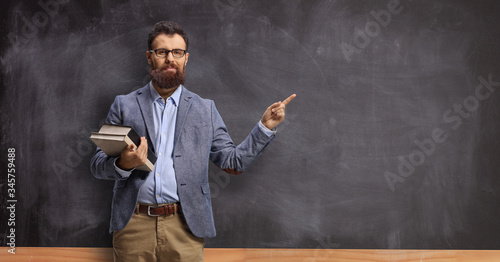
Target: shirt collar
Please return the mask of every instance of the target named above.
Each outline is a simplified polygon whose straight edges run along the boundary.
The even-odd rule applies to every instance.
[[[180,85],[174,92],[170,97],[171,98],[174,105],[177,106],[180,99],[180,96],[182,91],[183,85]],[[163,100],[163,99],[158,93],[152,84],[151,80],[149,83],[149,88],[152,100],[153,103],[159,100],[159,99]]]

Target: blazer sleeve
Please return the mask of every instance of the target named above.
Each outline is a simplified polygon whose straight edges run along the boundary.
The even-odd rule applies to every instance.
[[[228,173],[236,175],[241,173],[244,171],[254,162],[267,146],[268,144],[274,140],[275,136],[273,135],[270,137],[263,132],[259,127],[257,123],[248,136],[239,145],[235,146],[219,113],[216,108],[212,100],[211,102],[211,113],[213,132],[213,138],[210,156],[210,160],[215,164]]]
[[[98,146],[91,160],[91,171],[94,176],[99,179],[112,180],[124,180],[128,177],[123,177],[116,171],[115,166],[115,162],[119,157],[110,157],[105,154]],[[117,96],[114,101],[111,107],[105,122],[111,124],[122,125],[122,120],[120,106],[121,96]]]

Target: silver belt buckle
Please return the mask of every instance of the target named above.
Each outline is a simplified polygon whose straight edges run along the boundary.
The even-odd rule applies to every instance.
[[[161,215],[150,214],[152,213],[150,213],[151,207],[158,208],[153,206],[148,206],[148,213],[147,211],[148,216],[150,216],[157,217]]]

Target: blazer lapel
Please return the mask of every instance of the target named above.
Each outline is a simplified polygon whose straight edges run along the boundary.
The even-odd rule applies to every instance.
[[[181,94],[178,108],[176,124],[174,138],[174,149],[181,132],[181,131],[186,120],[187,115],[192,102],[191,97],[192,99],[192,93],[189,91],[184,87]]]
[[[137,100],[141,111],[142,117],[145,123],[146,129],[147,134],[148,132],[149,139],[148,139],[150,142],[148,146],[151,147],[152,151],[155,152],[154,146],[156,143],[155,139],[156,139],[154,130],[155,130],[153,117],[152,106],[150,100],[149,98],[148,100],[148,85],[145,86],[147,87],[142,88],[138,94],[137,96]]]

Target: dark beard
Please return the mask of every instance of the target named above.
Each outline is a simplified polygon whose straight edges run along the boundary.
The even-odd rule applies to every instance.
[[[169,64],[165,64],[159,68],[155,69],[154,70],[151,64],[149,70],[152,82],[160,88],[165,89],[177,88],[180,84],[184,85],[185,81],[185,71],[181,72],[178,66],[172,63]],[[165,70],[169,67],[174,67],[177,71],[174,73],[170,73]]]

